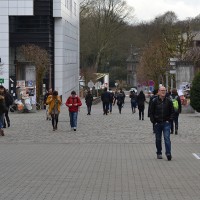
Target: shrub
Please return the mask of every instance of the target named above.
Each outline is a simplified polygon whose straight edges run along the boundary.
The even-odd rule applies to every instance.
[[[194,110],[197,110],[195,111],[200,112],[200,71],[194,78],[193,80],[191,89],[190,94],[190,103]]]

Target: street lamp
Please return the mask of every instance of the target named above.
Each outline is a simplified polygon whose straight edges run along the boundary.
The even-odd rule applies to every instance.
[[[171,77],[171,91],[172,91],[174,83],[173,82],[173,74],[175,77],[176,73],[176,61],[179,59],[175,58],[170,58],[170,72],[169,70]],[[176,87],[176,81],[175,83],[175,89]]]

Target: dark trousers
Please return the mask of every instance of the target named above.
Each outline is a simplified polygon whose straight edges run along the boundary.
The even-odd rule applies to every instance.
[[[6,127],[6,123],[7,121],[7,125],[10,126],[10,120],[8,115],[8,111],[6,111],[4,117],[4,127]]]
[[[87,105],[87,108],[88,114],[91,114],[91,106],[93,105]]]
[[[139,109],[139,118],[141,121],[141,116],[143,120],[144,118],[144,109]]]
[[[178,130],[178,121],[179,113],[175,112],[174,119],[175,120],[171,121],[171,132],[175,131],[174,130],[174,123],[175,125],[175,130]]]
[[[118,105],[119,112],[121,115],[121,111],[123,106],[122,107],[123,104],[121,102],[120,104],[116,104]]]
[[[108,102],[103,102],[103,110],[104,114],[108,115],[107,114],[109,109],[109,102],[107,103]]]
[[[52,124],[53,128],[57,128],[58,120],[58,118],[59,114],[51,114],[52,122]]]

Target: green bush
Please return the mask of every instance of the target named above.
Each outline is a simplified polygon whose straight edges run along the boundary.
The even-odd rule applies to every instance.
[[[200,112],[200,71],[194,78],[193,80],[191,89],[190,94],[190,103],[194,110],[197,110],[195,111]]]

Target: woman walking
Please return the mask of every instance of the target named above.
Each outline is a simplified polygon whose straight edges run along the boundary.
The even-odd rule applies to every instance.
[[[145,96],[143,92],[144,91],[140,91],[139,95],[137,97],[137,101],[139,113],[139,120],[142,120],[140,119],[144,120],[144,113],[145,105],[144,105],[146,100]]]
[[[49,106],[49,110],[48,111],[51,116],[52,121],[53,131],[57,130],[58,120],[59,115],[60,111],[60,106],[62,102],[60,96],[58,96],[58,92],[57,91],[53,91],[52,95],[49,95],[46,102]]]
[[[91,115],[91,110],[93,99],[93,97],[90,91],[91,90],[89,90],[86,95],[85,100],[85,102],[87,106],[87,113],[88,111],[87,115]]]

